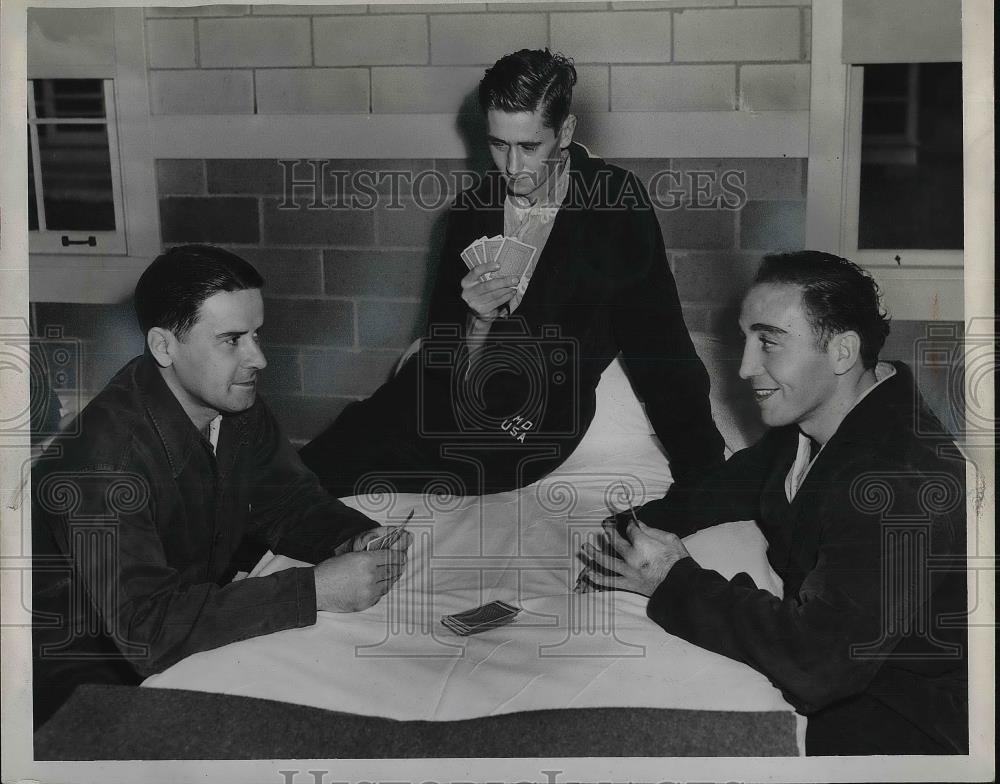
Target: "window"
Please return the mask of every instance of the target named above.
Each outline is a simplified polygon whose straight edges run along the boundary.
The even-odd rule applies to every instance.
[[[28,151],[29,242],[31,252],[114,255],[126,252],[113,81],[109,79],[35,79],[28,82]]]
[[[917,63],[864,65],[857,245],[858,249],[894,249],[901,248],[961,250],[963,244],[961,63]]]
[[[848,68],[844,190],[844,210],[841,240],[842,253],[867,267],[961,268],[962,264],[963,231],[961,62],[897,63],[856,65]]]

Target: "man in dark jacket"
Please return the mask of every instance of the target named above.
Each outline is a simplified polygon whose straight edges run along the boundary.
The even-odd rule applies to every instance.
[[[182,246],[159,256],[139,279],[135,294],[136,310],[148,351],[124,367],[41,460],[33,478],[35,721],[40,724],[79,682],[135,683],[189,655],[249,637],[314,624],[317,611],[348,612],[369,607],[393,586],[403,565],[409,535],[404,532],[394,550],[366,552],[365,544],[385,529],[328,495],[299,459],[256,389],[266,362],[257,336],[263,322],[262,279],[251,264],[214,246]],[[232,581],[239,571],[248,571],[267,549],[317,565]]]
[[[722,461],[724,443],[711,417],[708,376],[690,340],[666,257],[661,232],[644,186],[634,175],[593,156],[573,141],[576,120],[569,108],[577,73],[569,60],[552,52],[523,50],[503,57],[487,71],[478,90],[495,167],[478,185],[460,194],[449,216],[437,282],[430,301],[428,333],[416,355],[368,400],[350,405],[330,428],[300,451],[304,461],[336,496],[360,492],[366,481],[391,484],[401,491],[419,492],[431,486],[466,494],[503,491],[531,483],[561,465],[583,437],[595,413],[595,388],[604,370],[620,351],[636,391],[668,455],[674,480],[685,485]],[[501,274],[502,249],[494,261],[476,258],[468,248],[483,237],[507,238],[513,248],[535,250],[523,275]]]
[[[638,512],[641,523],[605,520],[606,547],[584,546],[584,579],[597,586],[621,588],[649,596],[647,615],[670,633],[747,664],[768,676],[797,710],[808,717],[806,754],[960,754],[968,751],[968,706],[966,657],[965,462],[953,443],[943,433],[916,389],[905,364],[877,362],[888,329],[873,280],[852,263],[824,253],[802,252],[765,258],[742,307],[740,325],[746,339],[740,375],[750,382],[768,432],[759,443],[738,453],[695,488],[645,505]],[[679,538],[716,523],[755,519],[768,541],[768,561],[783,581],[783,598],[758,588],[745,573],[729,580],[696,564]]]

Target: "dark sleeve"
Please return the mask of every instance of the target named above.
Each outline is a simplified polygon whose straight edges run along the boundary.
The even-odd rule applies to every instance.
[[[308,470],[281,431],[277,422],[264,401],[258,403],[258,423],[255,429],[254,456],[255,474],[251,487],[251,525],[253,530],[274,552],[312,563],[317,563],[333,556],[337,547],[377,524],[365,515],[345,505],[322,488],[315,474]]]
[[[684,321],[675,282],[669,268],[659,225],[647,196],[644,204],[620,212],[627,224],[623,227],[621,264],[624,284],[618,287],[614,311],[614,331],[632,381],[655,431],[667,453],[675,481],[689,483],[723,461],[724,442],[713,420],[709,399],[709,376],[694,348]],[[645,191],[636,179],[636,187]]]
[[[156,462],[139,459],[122,469],[104,468],[48,474],[36,489],[35,524],[48,524],[58,548],[73,564],[74,586],[82,589],[101,617],[104,629],[139,674],[146,676],[162,671],[188,655],[263,634],[314,624],[316,615],[315,583],[311,568],[290,569],[262,578],[247,579],[221,586],[212,582],[190,583],[190,578],[169,565],[158,530],[184,521],[157,520],[157,470],[149,470]]]
[[[817,561],[796,592],[781,599],[757,587],[745,573],[727,581],[717,572],[702,568],[690,556],[677,563],[651,597],[646,614],[667,631],[701,647],[745,663],[769,677],[798,711],[808,714],[863,690],[899,640],[899,629],[907,627],[920,608],[918,582],[926,577],[912,566],[913,555],[905,537],[884,540],[880,514],[859,511],[860,504],[850,496],[851,476],[842,474],[824,485],[830,492],[814,510],[820,521]],[[894,494],[917,499],[919,478],[892,479]],[[885,589],[892,582],[899,590]]]
[[[682,538],[704,528],[721,523],[757,519],[760,513],[760,499],[775,456],[775,437],[766,435],[758,444],[735,453],[725,462],[711,469],[696,483],[687,486],[673,485],[664,497],[647,503],[637,509],[637,516],[647,525],[674,533]]]

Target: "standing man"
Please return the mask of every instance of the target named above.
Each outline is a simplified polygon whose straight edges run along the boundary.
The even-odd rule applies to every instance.
[[[968,752],[968,692],[966,655],[965,464],[958,450],[944,432],[923,401],[905,364],[877,361],[888,330],[874,281],[852,262],[824,253],[807,251],[765,258],[743,305],[739,324],[746,338],[740,376],[750,382],[768,432],[756,445],[741,451],[682,499],[668,497],[645,505],[621,535],[611,518],[604,523],[609,546],[617,557],[585,544],[583,559],[602,569],[584,568],[583,577],[592,584],[632,591],[650,597],[646,614],[667,631],[700,646],[745,663],[765,674],[808,721],[805,752],[810,755],[885,754],[962,754]],[[755,519],[768,542],[768,561],[783,581],[783,598],[758,588],[745,573],[728,580],[696,564],[679,538],[716,523]]]
[[[386,530],[328,495],[301,462],[256,389],[266,364],[258,336],[263,323],[262,278],[250,264],[225,250],[207,246],[181,246],[160,255],[142,275],[135,290],[135,309],[146,340],[146,353],[127,364],[81,413],[76,427],[56,441],[38,467],[33,480],[35,725],[45,719],[78,683],[91,682],[134,684],[191,654],[250,637],[315,623],[317,611],[352,612],[372,606],[398,580],[410,539],[404,531],[395,549],[365,552],[367,542]],[[239,571],[248,571],[266,549],[317,565],[232,581]]]
[[[400,491],[418,492],[440,481],[462,494],[497,492],[530,484],[562,464],[582,438],[595,414],[595,389],[603,371],[621,351],[635,389],[669,457],[674,481],[686,485],[722,461],[724,443],[711,417],[708,376],[690,340],[665,252],[660,228],[643,185],[633,174],[604,162],[573,141],[576,119],[569,111],[577,72],[569,59],[546,50],[523,50],[505,56],[487,71],[479,86],[479,102],[486,120],[488,144],[495,168],[476,186],[460,194],[450,213],[437,282],[430,301],[428,334],[418,352],[370,399],[348,406],[334,424],[302,450],[301,457],[335,496],[360,492],[366,480],[391,482]]]

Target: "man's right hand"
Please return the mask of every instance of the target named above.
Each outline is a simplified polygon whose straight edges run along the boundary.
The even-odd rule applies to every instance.
[[[405,550],[390,549],[370,552],[352,552],[327,559],[314,567],[317,604],[317,610],[332,612],[356,612],[372,606],[397,582],[405,567],[407,555]]]
[[[519,278],[512,276],[503,276],[484,281],[480,279],[483,275],[500,270],[500,264],[488,263],[473,267],[461,282],[463,299],[476,318],[487,322],[496,319],[501,307],[512,299],[517,289]]]

